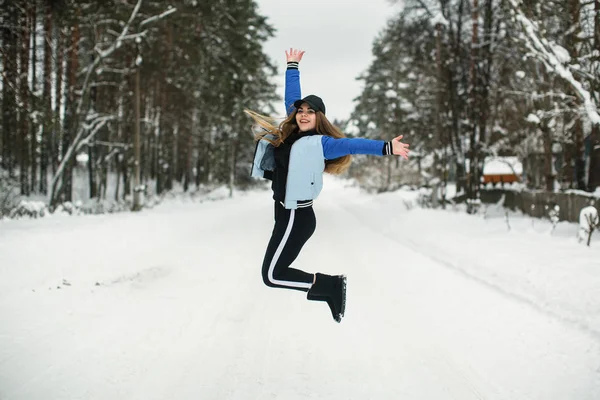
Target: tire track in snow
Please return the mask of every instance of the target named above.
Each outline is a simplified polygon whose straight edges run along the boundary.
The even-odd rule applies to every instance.
[[[405,323],[414,322],[419,333],[417,345],[423,348],[423,363],[430,365],[431,377],[437,385],[444,387],[448,398],[489,399],[573,398],[590,399],[598,386],[597,365],[592,355],[598,347],[596,339],[588,332],[584,332],[561,320],[516,299],[508,293],[472,278],[454,265],[441,262],[444,254],[428,254],[438,249],[419,247],[414,241],[403,243],[404,237],[392,228],[386,228],[386,220],[374,222],[372,211],[348,203],[348,199],[334,199],[328,207],[340,210],[334,220],[345,231],[359,232],[368,227],[360,236],[365,243],[382,243],[379,251],[387,254],[391,264],[386,266],[389,272],[395,271],[395,265],[406,259],[412,263],[402,275],[392,274],[389,279],[409,278],[404,287],[406,294],[400,297],[388,291],[395,287],[387,284],[381,294],[397,303],[405,301],[410,305],[398,313],[402,315],[408,310],[412,315],[403,318]],[[580,364],[576,373],[572,369],[573,362]],[[441,270],[438,279],[432,276],[436,269]],[[479,285],[469,285],[468,281],[476,281]],[[495,317],[486,310],[494,310]],[[369,231],[379,233],[372,236]]]
[[[416,339],[418,342],[412,342],[410,353],[416,353],[433,386],[444,393],[445,398],[465,400],[477,400],[498,399],[502,398],[494,384],[471,372],[469,368],[460,367],[444,349],[436,343],[436,339],[431,333],[424,330],[419,311],[411,308],[410,304],[399,298],[397,292],[383,290],[377,295],[382,296],[381,303],[396,304],[398,314],[403,316],[401,320],[393,323],[401,326],[404,337]],[[359,224],[359,229],[347,229],[347,231],[360,231],[360,227],[367,225],[345,206],[341,209],[345,215],[339,216],[339,203],[326,207],[337,208],[332,213],[338,213],[332,217],[333,225],[337,225],[336,220],[347,220],[346,213],[353,214],[355,221]],[[362,326],[359,320],[359,325],[352,328],[363,328],[365,333],[370,336],[378,343],[384,343],[388,340],[384,334],[372,333],[372,326]],[[375,319],[384,321],[390,318],[388,314],[389,308],[371,310],[370,314],[379,314]],[[360,312],[367,305],[356,304],[357,314],[361,314],[367,311]],[[367,226],[370,230],[374,230],[378,235],[382,233]],[[405,393],[400,396],[405,397],[409,394]],[[348,323],[352,321],[342,321]]]
[[[536,311],[582,333],[586,334],[596,341],[600,342],[600,332],[582,321],[574,319],[544,307],[533,300],[519,294],[511,291],[506,288],[471,273],[465,269],[432,252],[431,249],[419,244],[405,235],[400,239],[384,228],[380,227],[374,227],[371,222],[366,222],[364,218],[358,217],[359,213],[354,212],[346,205],[342,202],[340,202],[342,208],[362,225],[375,232],[403,246],[424,257],[429,259],[446,268],[466,278],[486,287],[503,296],[511,300],[532,308]],[[437,254],[443,250],[436,249]]]

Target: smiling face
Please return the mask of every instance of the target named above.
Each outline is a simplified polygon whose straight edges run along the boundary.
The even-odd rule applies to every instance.
[[[296,121],[299,127],[300,132],[306,132],[315,129],[316,125],[316,113],[307,103],[303,103],[297,110]]]

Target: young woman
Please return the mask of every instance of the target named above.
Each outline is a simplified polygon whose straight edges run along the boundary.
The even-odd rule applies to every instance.
[[[291,49],[286,51],[287,63],[285,95],[285,103],[288,116],[281,124],[275,125],[274,119],[246,110],[262,130],[256,135],[257,143],[251,176],[271,179],[273,192],[275,223],[271,238],[267,247],[262,267],[263,282],[270,287],[292,289],[307,292],[307,299],[327,302],[335,321],[340,322],[345,313],[346,279],[344,275],[333,276],[319,273],[309,273],[290,267],[307,241],[315,231],[316,221],[312,203],[318,196],[323,186],[323,172],[341,175],[351,164],[351,154],[388,155],[398,155],[408,159],[408,144],[400,142],[402,135],[388,142],[358,138],[350,139],[328,121],[325,106],[321,98],[314,95],[301,97],[298,65],[304,55],[303,51]]]

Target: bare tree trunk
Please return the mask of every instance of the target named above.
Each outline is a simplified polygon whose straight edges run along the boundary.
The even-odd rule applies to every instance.
[[[185,166],[184,186],[184,190],[187,191],[192,183],[192,166],[193,144],[193,138],[196,132],[197,128],[197,109],[194,109],[191,114],[191,119],[190,124],[191,128],[188,135],[187,140]]]
[[[575,184],[574,180],[575,176],[574,166],[575,162],[574,157],[575,144],[566,141],[562,143],[562,167],[560,171],[557,171],[557,178],[562,187],[565,186],[570,189],[575,189]],[[562,136],[566,138],[569,134],[567,129],[563,129]],[[565,126],[568,122],[568,116],[564,116],[562,125]],[[578,116],[574,113],[572,113],[572,117],[577,121]]]
[[[576,188],[582,190],[586,190],[585,175],[584,148],[584,136],[582,121],[577,112],[574,116],[575,120],[572,132],[573,143],[571,152],[573,158]],[[569,22],[566,27],[568,27],[568,34],[565,41],[567,50],[573,59],[579,59],[579,47],[581,28],[580,19],[581,5],[579,0],[569,0],[567,6],[568,8]],[[573,90],[569,90],[572,94],[576,96]]]
[[[196,143],[197,154],[196,167],[196,184],[198,188],[202,184],[207,182],[208,176],[208,162],[210,147],[210,133],[208,127],[207,116],[203,110],[202,112],[202,107],[199,107],[200,111],[198,115],[198,125],[202,132]]]
[[[207,130],[207,134],[205,150],[205,155],[203,160],[204,164],[203,166],[204,174],[204,183],[208,184],[212,181],[213,171],[213,166],[211,161],[213,153],[213,146],[214,144],[212,139],[212,135],[209,128]]]
[[[600,124],[593,124],[590,136],[590,142],[591,152],[589,161],[588,188],[591,192],[600,186]],[[600,61],[600,40],[600,0],[595,0],[594,3],[595,14],[594,23],[594,49],[596,52],[596,62]],[[594,92],[599,93],[600,91],[600,79],[597,72],[596,77],[593,83]]]
[[[32,92],[37,92],[37,30],[37,0],[32,2],[30,20],[32,43],[32,63]],[[30,131],[30,156],[31,171],[30,178],[30,192],[35,192],[37,185],[37,171],[38,167],[37,162],[38,141],[37,139],[38,125],[37,121],[32,121],[32,125]],[[36,102],[36,98],[34,94],[31,98],[31,109],[37,112],[38,108]]]
[[[88,163],[87,161],[88,177],[89,193],[90,199],[96,198],[98,194],[97,190],[96,175],[96,145],[87,145],[88,155]],[[98,96],[97,98],[98,92],[97,88],[90,88],[90,107],[93,112],[97,112]]]
[[[478,156],[479,162],[477,165],[477,184],[479,189],[486,154],[482,150],[483,145],[487,144],[488,140],[488,122],[490,114],[490,109],[489,88],[491,84],[492,65],[494,57],[492,46],[494,42],[493,25],[494,21],[493,16],[493,0],[485,0],[484,17],[484,25],[480,59],[483,64],[478,80],[478,107],[479,115],[477,121],[479,131],[478,146]]]
[[[164,82],[159,82],[157,94],[155,101],[157,102],[157,114],[155,122],[154,149],[153,147],[154,161],[154,168],[156,180],[156,193],[161,194],[164,190],[164,172],[162,169],[162,151],[164,131],[162,130],[163,126],[163,106],[166,100],[163,93],[164,89]]]
[[[116,161],[117,167],[117,171],[116,184],[114,200],[117,202],[119,201],[119,194],[120,188],[121,174],[122,168],[121,170],[119,158],[117,155]]]
[[[13,177],[15,170],[14,166],[15,160],[14,138],[17,127],[17,122],[15,109],[17,104],[17,37],[18,13],[15,5],[9,3],[4,10],[4,17],[2,29],[3,33],[2,59],[3,65],[2,122],[2,168],[8,171],[10,176]]]
[[[43,194],[47,194],[48,165],[51,161],[48,156],[50,148],[50,140],[52,133],[53,126],[52,121],[53,119],[51,95],[52,85],[52,37],[53,15],[52,2],[45,0],[44,15],[44,61],[43,71],[44,76],[43,81],[44,123],[41,137],[40,156],[40,180],[39,191]]]
[[[79,30],[78,21],[74,21],[74,24],[71,30],[71,36],[68,60],[67,77],[68,82],[67,94],[68,92],[67,101],[65,107],[65,120],[62,144],[63,148],[62,157],[67,155],[67,150],[71,145],[76,135],[78,123],[75,107],[76,107],[77,74],[79,69],[78,51],[79,43]],[[63,184],[59,189],[62,195],[64,201],[72,201],[72,183],[74,163],[72,159],[67,162],[63,176],[62,175]],[[76,14],[79,15],[79,9]]]
[[[64,32],[59,20],[57,20],[56,28],[56,77],[54,114],[53,121],[53,127],[50,138],[50,155],[53,175],[56,174],[61,153],[60,146],[61,140],[63,133],[63,128],[62,107],[65,102],[64,91],[64,81],[63,77],[65,71],[64,60],[66,36]]]
[[[467,179],[465,159],[465,150],[461,141],[462,131],[461,121],[465,105],[459,93],[459,88],[458,79],[454,79],[457,70],[462,68],[462,21],[465,3],[469,0],[460,0],[458,4],[456,32],[453,31],[453,24],[448,25],[449,32],[448,37],[450,41],[449,46],[454,57],[452,59],[454,65],[445,68],[448,96],[448,103],[451,114],[451,129],[449,129],[449,144],[453,154],[456,171],[456,182],[458,191],[466,190],[468,185]],[[465,86],[469,83],[464,82]],[[441,1],[442,5],[445,2]]]
[[[140,109],[140,70],[141,66],[136,62],[134,99],[135,107],[134,138],[133,142],[134,152],[134,168],[133,211],[138,211],[142,209],[141,174],[141,155],[140,120],[141,116]],[[139,46],[138,51],[139,53]]]
[[[128,164],[129,158],[127,149],[123,149],[123,155],[120,162],[120,167],[122,171],[123,181],[123,191],[122,200],[126,200],[127,196],[131,193],[131,178],[129,172]]]
[[[233,197],[233,193],[235,185],[235,180],[236,176],[235,172],[236,168],[237,148],[237,144],[238,140],[237,137],[237,133],[233,133],[232,139],[230,143],[231,151],[230,157],[229,190],[230,188],[229,194],[229,198]]]
[[[133,143],[133,133],[132,133],[134,114],[134,97],[130,94],[134,93],[135,79],[135,75],[124,75],[122,82],[122,90],[124,94],[121,99],[122,104],[121,121],[119,122],[118,141],[126,145],[119,152],[119,156],[117,159],[117,167],[120,171],[122,179],[122,192],[118,199],[126,200],[127,196],[131,194],[131,187],[129,167],[130,152],[129,145]],[[125,61],[125,65],[131,66],[134,60],[135,55],[128,54]]]
[[[166,119],[167,117],[168,102],[167,93],[166,82],[163,82],[163,89],[161,93],[162,100],[161,108],[160,131],[160,135],[161,139],[159,143],[159,164],[158,173],[161,180],[161,192],[172,190],[173,185],[172,176],[172,171],[174,167],[173,162],[173,128],[168,126]]]
[[[587,186],[585,178],[585,163],[584,154],[585,150],[584,143],[584,138],[583,125],[580,117],[578,116],[573,127],[574,143],[574,168],[576,184],[576,188],[580,190],[586,190]]]
[[[447,172],[449,160],[447,156],[448,140],[449,133],[444,130],[442,124],[442,119],[445,114],[444,97],[443,88],[447,86],[444,81],[444,73],[442,49],[443,24],[440,23],[435,26],[436,32],[436,54],[437,76],[438,80],[436,98],[436,132],[438,139],[442,146],[444,156],[442,160],[442,190],[441,199],[442,207],[445,208],[446,198],[445,200],[447,182],[448,176]]]
[[[152,125],[151,134],[148,135],[149,156],[148,163],[148,170],[149,178],[152,179],[157,180],[158,172],[158,153],[157,149],[159,143],[158,139],[160,132],[159,126],[160,114],[160,81],[157,80],[153,88],[152,103]]]
[[[141,113],[144,115],[145,127],[145,134],[142,138],[141,151],[141,181],[143,186],[148,181],[149,177],[152,156],[151,154],[151,150],[152,126],[149,121],[152,121],[152,109],[151,105],[152,99],[152,90],[148,90],[143,97],[142,103],[144,107]]]
[[[29,144],[29,131],[30,127],[29,118],[29,66],[30,38],[30,6],[27,5],[20,19],[21,25],[20,45],[21,49],[20,66],[19,82],[21,106],[19,108],[19,114],[20,126],[17,143],[20,156],[20,182],[21,194],[25,196],[29,195],[30,184],[29,179],[29,153],[30,149]]]
[[[546,187],[546,191],[550,192],[554,192],[554,176],[552,164],[553,164],[552,141],[552,136],[551,131],[546,122],[539,125],[543,135],[544,159],[544,172]]]
[[[472,128],[470,140],[470,157],[468,194],[468,198],[473,199],[479,199],[479,130],[480,108],[478,92],[479,87],[478,76],[477,72],[479,59],[478,52],[479,40],[478,36],[479,24],[479,4],[478,0],[473,0],[472,11],[472,34],[471,51],[470,74],[470,96],[471,120]],[[468,209],[468,213],[473,210]]]

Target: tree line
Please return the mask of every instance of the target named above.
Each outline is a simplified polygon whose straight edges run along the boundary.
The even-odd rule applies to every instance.
[[[254,147],[245,106],[272,115],[277,69],[261,47],[275,32],[253,0],[112,0],[101,2],[71,0],[2,0],[0,15],[0,102],[0,182],[14,182],[21,196],[46,195],[51,207],[73,199],[73,169],[86,167],[89,198],[105,199],[109,190],[117,200],[133,194],[133,208],[141,206],[140,195],[150,189],[159,194],[180,185],[185,190],[208,183],[246,184]],[[347,132],[375,138],[392,138],[402,133],[410,139],[414,159],[409,165],[390,158],[358,158],[350,172],[355,176],[366,175],[380,187],[389,188],[407,179],[422,183],[456,181],[471,199],[478,199],[484,159],[492,155],[517,155],[524,163],[529,188],[554,191],[557,187],[592,191],[600,185],[600,119],[598,109],[600,90],[600,0],[403,0],[403,9],[390,19],[373,43],[373,61],[359,78],[365,85],[350,119],[341,123]]]
[[[478,199],[484,159],[490,156],[517,155],[523,162],[530,188],[552,191],[557,187],[592,191],[600,185],[600,120],[598,108],[600,92],[600,0],[556,0],[540,2],[533,0],[404,0],[404,9],[386,25],[373,44],[373,62],[361,76],[364,87],[348,126],[370,136],[391,138],[403,133],[409,137],[418,163],[427,161],[430,170],[422,169],[427,178],[445,182],[451,175],[471,199]],[[366,167],[387,167],[389,184],[393,160],[362,160]]]
[[[276,93],[271,77],[278,71],[261,46],[275,31],[252,0],[111,0],[102,2],[73,0],[3,0],[0,14],[1,44],[0,180],[16,182],[20,195],[46,195],[51,207],[73,199],[73,171],[79,159],[85,161],[90,198],[106,198],[109,174],[117,174],[114,197],[123,198],[134,192],[134,208],[140,206],[139,194],[146,190],[145,183],[152,182],[157,193],[171,190],[177,182],[185,189],[211,181],[227,182],[247,175],[246,166],[254,147],[243,108],[251,104],[254,109],[269,112]]]

